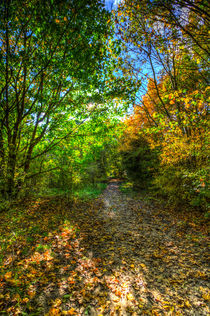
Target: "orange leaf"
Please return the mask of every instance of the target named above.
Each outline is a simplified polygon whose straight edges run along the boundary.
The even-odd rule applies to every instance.
[[[12,272],[10,271],[6,273],[5,274],[4,276],[6,280],[11,279],[12,276]]]
[[[48,313],[47,316],[60,316],[61,314],[60,310],[57,308],[51,308]]]
[[[67,311],[67,315],[76,315],[78,313],[76,313],[74,308],[71,308],[71,309]]]

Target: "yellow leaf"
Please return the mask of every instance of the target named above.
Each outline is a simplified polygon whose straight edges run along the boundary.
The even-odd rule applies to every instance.
[[[131,301],[133,301],[135,299],[133,295],[130,293],[127,294],[127,299]]]
[[[131,268],[135,268],[135,265],[133,264],[130,265]]]
[[[57,298],[53,304],[54,307],[57,307],[61,305],[62,303],[61,299]]]
[[[66,312],[69,313],[66,315],[76,315],[78,313],[76,313],[74,308],[72,308]]]
[[[22,303],[26,303],[29,302],[29,298],[25,297],[24,299],[23,297]]]
[[[191,305],[189,301],[185,301],[185,305],[189,308],[191,307]]]
[[[210,299],[210,293],[204,293],[202,296],[204,300],[209,301]]]
[[[146,269],[145,263],[144,265],[143,263],[139,265],[144,269]]]
[[[163,308],[168,311],[170,310],[170,306],[168,305],[163,305]]]

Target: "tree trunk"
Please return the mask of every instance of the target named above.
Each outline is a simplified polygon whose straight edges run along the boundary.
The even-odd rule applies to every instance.
[[[16,159],[16,154],[14,149],[12,145],[9,151],[8,163],[7,168],[7,180],[6,193],[10,199],[11,198],[16,197],[17,193],[15,189],[15,177]]]

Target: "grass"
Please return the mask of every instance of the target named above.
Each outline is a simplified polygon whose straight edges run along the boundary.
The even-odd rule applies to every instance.
[[[103,183],[98,183],[94,185],[90,185],[83,187],[85,188],[78,189],[72,194],[80,199],[92,199],[97,198],[97,196],[101,194],[104,189],[106,188],[107,184]]]
[[[39,219],[40,216],[37,217],[36,210],[42,205],[44,200],[48,199],[53,202],[54,198],[56,204],[56,198],[64,198],[72,197],[79,201],[86,201],[97,198],[102,192],[106,188],[107,184],[103,183],[97,183],[94,185],[87,185],[72,192],[63,190],[50,189],[42,195],[37,195],[26,200],[22,207],[17,203],[11,204],[8,210],[0,212],[0,223],[1,221],[0,230],[0,269],[5,257],[5,255],[9,250],[12,255],[16,251],[15,246],[16,243],[22,243],[21,252],[25,255],[29,252],[31,247],[35,244],[37,239],[46,237],[48,231],[56,228],[59,222],[63,221],[62,213],[56,212],[51,219],[51,221],[47,221],[48,217],[43,214],[47,211],[43,210],[41,222]],[[35,210],[31,211],[31,206]],[[49,209],[49,213],[53,210]]]
[[[45,188],[41,190],[38,192],[36,192],[29,196],[29,197],[37,199],[41,198],[60,197],[74,198],[75,197],[83,200],[88,199],[93,199],[98,197],[103,191],[106,188],[107,184],[98,182],[99,183],[91,184],[84,184],[79,187],[72,189],[65,189],[55,188]],[[1,203],[0,206],[1,208]]]
[[[134,193],[133,189],[134,185],[134,183],[129,181],[124,181],[126,182],[121,183],[119,189],[120,187],[120,191],[125,194],[128,195],[133,195]]]

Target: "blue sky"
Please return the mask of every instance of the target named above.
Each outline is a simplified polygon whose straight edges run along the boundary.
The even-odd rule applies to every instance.
[[[105,0],[105,6],[107,10],[110,10],[114,8],[114,6],[116,6],[119,2],[120,4],[121,0]]]

